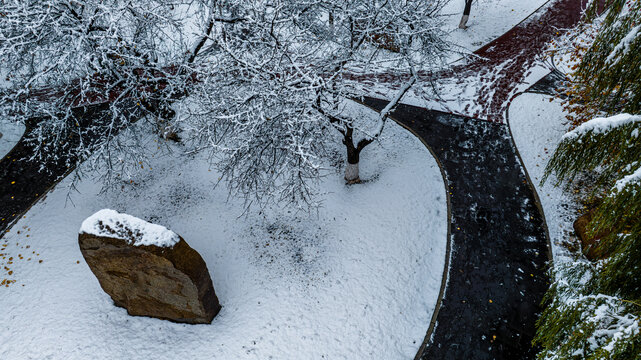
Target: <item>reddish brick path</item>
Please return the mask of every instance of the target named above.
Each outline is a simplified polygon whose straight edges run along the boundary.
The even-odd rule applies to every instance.
[[[581,18],[582,10],[587,4],[588,0],[553,0],[538,12],[497,39],[475,52],[482,58],[458,69],[454,68],[452,72],[471,72],[482,73],[492,69],[500,68],[500,71],[489,76],[478,94],[480,104],[484,106],[481,113],[470,114],[477,118],[483,118],[492,121],[504,122],[504,116],[508,101],[515,90],[515,86],[524,80],[527,71],[535,60],[541,55],[552,39],[559,35],[562,30],[575,26]]]
[[[474,97],[476,105],[474,110],[460,114],[480,119],[503,123],[508,101],[516,91],[516,86],[524,81],[528,71],[553,39],[561,34],[563,30],[574,27],[580,20],[588,0],[551,0],[532,15],[503,35],[473,53],[478,56],[459,65],[455,65],[443,71],[436,73],[421,72],[419,76],[423,82],[433,81],[442,82],[452,81],[461,84],[467,79],[476,82],[480,81],[480,86],[476,86]],[[398,83],[408,79],[407,75],[384,73],[385,74],[354,76],[355,80],[374,83],[379,82]],[[472,27],[466,31],[475,31]],[[493,21],[490,17],[485,21]]]

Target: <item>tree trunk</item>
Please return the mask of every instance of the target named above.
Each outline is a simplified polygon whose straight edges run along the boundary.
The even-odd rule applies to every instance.
[[[335,32],[335,26],[334,15],[333,11],[330,11],[329,14],[329,30],[331,35],[333,36]]]
[[[467,21],[468,21],[471,10],[472,0],[465,0],[465,6],[463,15],[461,19],[459,26],[460,29],[466,29],[467,27]]]
[[[176,113],[167,102],[158,101],[158,100],[153,101],[142,100],[142,103],[146,110],[155,116],[156,130],[161,137],[167,140],[178,142],[182,141],[172,125],[172,121],[176,115]]]
[[[348,184],[360,183],[361,181],[359,177],[359,164],[360,150],[353,146],[353,143],[350,141],[346,143],[347,155],[347,162],[345,170],[345,179]]]
[[[359,141],[357,145],[354,145],[353,134],[354,129],[349,124],[343,134],[344,136],[343,142],[346,147],[347,157],[347,162],[345,170],[345,179],[349,185],[361,182],[359,175],[359,165],[360,153],[364,147],[374,140],[363,139]]]

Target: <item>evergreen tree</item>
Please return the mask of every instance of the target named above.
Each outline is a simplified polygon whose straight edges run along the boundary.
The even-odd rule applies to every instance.
[[[573,93],[576,97],[570,104],[577,127],[564,136],[547,167],[546,176],[555,173],[560,182],[571,181],[578,175],[587,171],[594,171],[599,174],[595,188],[605,189],[603,202],[599,205],[588,228],[588,235],[607,234],[596,245],[601,254],[605,254],[606,258],[595,263],[582,259],[555,264],[552,274],[554,281],[544,301],[547,306],[538,322],[538,332],[534,342],[543,348],[538,359],[641,359],[640,317],[641,313],[641,136],[641,1],[612,0],[595,41],[586,52],[573,76],[576,82]],[[596,115],[617,115],[593,119],[584,123],[587,117]],[[588,10],[594,20],[597,3]]]
[[[611,115],[623,112],[632,113],[641,113],[641,43],[641,0],[607,0],[608,9],[595,40],[583,55],[581,60],[571,77],[570,99],[568,108],[572,114],[571,119],[575,126],[593,117],[601,111]],[[594,21],[598,14],[600,1],[593,0],[587,12],[587,19]]]

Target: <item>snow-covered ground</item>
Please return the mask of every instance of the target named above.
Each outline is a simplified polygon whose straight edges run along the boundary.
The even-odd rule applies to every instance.
[[[514,99],[508,111],[509,115],[509,125],[516,145],[538,194],[541,202],[551,238],[553,255],[555,259],[564,256],[569,256],[568,250],[561,243],[567,243],[569,236],[573,231],[572,225],[577,216],[578,205],[576,201],[564,187],[555,187],[556,181],[555,176],[550,176],[543,186],[541,182],[546,164],[569,127],[561,100],[545,95],[524,93]]]
[[[488,98],[491,98],[495,89],[491,87],[492,81],[481,79],[485,76],[477,73],[463,79],[459,82],[451,79],[446,79],[437,85],[437,97],[431,95],[431,84],[421,84],[427,92],[417,89],[411,90],[404,96],[402,103],[425,108],[458,114],[464,116],[475,116],[476,112],[482,112],[484,105],[478,103],[478,90],[487,85],[489,92]],[[518,93],[526,90],[548,74],[551,70],[551,66],[545,62],[539,61],[531,66],[526,73],[524,78],[520,83],[515,85],[507,98],[510,98]],[[382,83],[379,83],[373,88],[371,96],[376,97],[390,98],[395,95],[398,90],[391,90]],[[499,74],[503,68],[497,67],[492,73]]]
[[[458,29],[465,1],[461,0],[452,0],[443,8],[443,13],[446,17],[445,30],[449,32],[451,42],[459,46],[466,52],[472,52],[499,37],[530,16],[541,7],[549,3],[549,0],[518,1],[514,0],[478,0],[473,2],[470,18],[468,22],[468,29]],[[458,79],[449,78],[438,81],[434,84],[424,83],[419,83],[403,97],[402,103],[468,116],[472,116],[483,109],[483,105],[478,103],[478,95],[481,88],[492,85],[493,79],[504,70],[500,65],[490,73],[478,73],[466,74],[466,78]],[[526,74],[525,79],[512,90],[510,97],[528,88],[550,72],[551,64],[540,62],[531,67]],[[383,82],[372,84],[370,96],[382,98],[392,98],[399,89],[390,89],[389,85]],[[461,59],[460,55],[452,53],[448,62],[458,64],[457,60]],[[490,86],[488,98],[491,98],[494,90]],[[434,85],[437,96],[433,95]],[[510,59],[504,64],[509,66]]]
[[[123,183],[121,191],[100,194],[100,184],[87,178],[78,184],[79,193],[72,195],[73,204],[67,201],[68,178],[40,202],[0,240],[2,278],[15,281],[0,289],[0,359],[404,359],[413,358],[421,343],[434,310],[441,283],[446,248],[447,216],[444,185],[436,163],[420,141],[395,124],[390,124],[382,141],[369,146],[362,154],[361,177],[368,183],[346,187],[339,172],[324,179],[322,188],[328,192],[321,210],[311,215],[275,208],[243,215],[242,201],[228,201],[225,186],[213,189],[219,175],[208,167],[204,157],[157,156],[132,183]],[[161,224],[183,236],[204,257],[223,308],[211,325],[185,325],[149,318],[128,316],[125,310],[115,307],[83,260],[77,244],[77,232],[83,220],[101,208],[110,208]],[[510,111],[510,126],[534,182],[546,163],[545,146],[550,154],[565,128],[558,121],[559,104],[524,95],[515,100]],[[447,30],[451,30],[451,40],[472,52],[501,35],[547,1],[475,0],[467,30],[457,29],[464,2],[460,0],[448,4]],[[567,226],[562,217],[570,214],[561,191],[549,182],[542,188],[537,184],[551,232],[560,240]],[[460,88],[452,86],[452,99],[446,99],[451,110],[464,109]],[[441,108],[443,104],[418,102],[423,106]],[[538,118],[532,119],[534,106],[541,105]],[[543,69],[532,76],[534,82],[543,74]],[[410,95],[403,102],[414,102]]]
[[[499,37],[526,18],[533,12],[550,0],[503,0],[499,1],[495,0],[475,0],[472,5],[470,17],[467,24],[468,28],[464,30],[458,28],[465,4],[465,0],[450,0],[443,9],[443,14],[447,16],[445,29],[450,32],[450,41],[468,51],[472,52],[480,48],[486,44]],[[458,59],[456,55],[453,59]]]
[[[366,147],[361,158],[361,177],[366,183],[347,187],[339,171],[323,179],[322,188],[328,192],[318,214],[294,213],[285,208],[254,211],[242,216],[242,202],[232,198],[228,204],[226,187],[213,187],[219,176],[202,156],[157,155],[131,183],[123,183],[121,191],[99,194],[100,184],[86,177],[78,185],[79,193],[72,193],[72,203],[66,201],[69,177],[28,212],[0,241],[2,277],[16,281],[0,289],[0,359],[373,359],[412,359],[420,346],[435,307],[441,283],[446,250],[447,216],[445,189],[437,163],[419,140],[396,124],[390,124],[382,141]],[[165,226],[179,234],[204,257],[223,308],[211,325],[185,325],[149,318],[128,316],[125,310],[114,306],[84,261],[78,247],[77,234],[83,220],[101,208],[115,209]]]
[[[11,122],[3,121],[0,120],[0,133],[2,134],[0,137],[0,159],[7,155],[7,154],[18,142],[21,138],[25,130],[25,128],[23,124]]]

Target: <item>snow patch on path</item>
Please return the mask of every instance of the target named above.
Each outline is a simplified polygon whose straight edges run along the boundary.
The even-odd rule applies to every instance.
[[[20,123],[11,122],[0,120],[0,134],[2,134],[0,137],[0,159],[4,158],[13,148],[19,141],[24,133],[25,129],[24,125]]]

